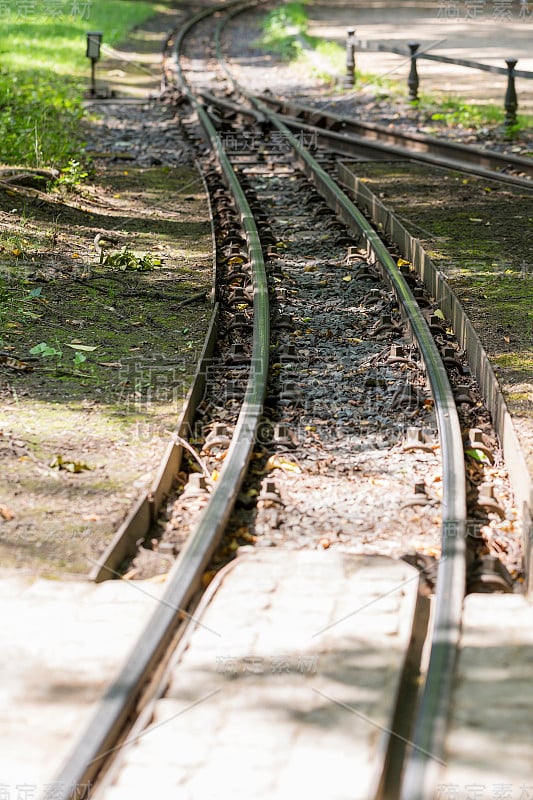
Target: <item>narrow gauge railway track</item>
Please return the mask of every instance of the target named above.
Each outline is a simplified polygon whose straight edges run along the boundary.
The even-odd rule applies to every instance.
[[[531,180],[533,176],[533,159],[525,158],[447,141],[418,133],[398,131],[375,124],[358,121],[351,118],[263,94],[258,98],[266,105],[282,115],[286,125],[294,130],[301,130],[309,136],[316,136],[319,142],[332,151],[355,158],[415,160],[434,165],[471,173],[493,180],[499,180],[509,184],[531,189]]]
[[[498,179],[519,186],[530,186],[533,175],[533,159],[518,156],[513,153],[502,153],[495,150],[467,145],[412,131],[407,131],[366,121],[359,118],[357,112],[351,115],[335,113],[331,109],[331,100],[317,101],[312,105],[274,94],[268,89],[257,95],[257,99],[282,116],[287,127],[313,138],[330,151],[355,158],[370,159],[412,159],[435,165],[474,173],[489,179]],[[231,28],[226,48],[232,67],[239,65],[239,55],[231,41]],[[230,15],[235,16],[250,9],[243,4],[240,8],[234,9]]]
[[[354,160],[417,161],[430,165],[467,173],[513,186],[532,190],[533,160],[499,153],[443,140],[425,135],[391,130],[375,124],[358,122],[349,117],[321,112],[312,107],[293,103],[267,94],[255,96],[257,100],[275,112],[286,126],[302,138],[334,154],[346,156]],[[236,114],[245,118],[253,113],[226,96],[203,90],[201,94],[205,102],[227,115]]]
[[[384,337],[368,346],[365,356],[352,371],[360,374],[371,365],[384,371],[375,377],[375,387],[383,388],[380,411],[398,399],[394,414],[407,413],[397,424],[399,432],[416,416],[431,427],[431,415],[423,416],[426,377],[431,388],[442,457],[441,552],[438,569],[432,652],[402,790],[402,798],[433,797],[436,777],[434,755],[442,754],[465,583],[466,480],[461,427],[448,375],[438,348],[427,321],[409,286],[414,280],[409,270],[404,274],[371,227],[334,182],[278,120],[272,122],[291,149],[289,160],[295,159],[351,233],[353,252],[341,240],[341,231],[333,226],[325,246],[315,258],[324,288],[342,272],[347,286],[340,316],[353,315],[356,308],[364,324],[350,322],[356,340],[371,332]],[[241,260],[241,244],[237,242],[240,273],[230,276],[234,290],[220,298],[223,313],[251,320],[254,338],[233,351],[233,356],[248,362],[243,399],[218,480],[213,485],[208,502],[171,571],[163,601],[151,619],[122,673],[108,690],[90,726],[80,740],[56,784],[69,788],[95,779],[106,758],[128,734],[128,720],[140,708],[150,709],[149,700],[161,690],[156,679],[169,659],[168,648],[180,636],[179,622],[191,614],[189,603],[196,593],[226,526],[253,451],[266,391],[279,395],[267,422],[277,429],[275,447],[293,464],[295,444],[281,419],[288,412],[295,420],[306,405],[297,384],[310,376],[309,364],[314,363],[316,372],[325,371],[324,358],[333,354],[316,343],[311,347],[313,360],[297,372],[289,336],[283,344],[284,330],[291,330],[292,323],[283,312],[290,308],[289,295],[301,291],[303,302],[323,307],[317,323],[323,327],[331,298],[329,290],[318,295],[313,287],[305,286],[296,254],[287,259],[286,269],[280,268],[275,247],[267,254],[271,293],[274,297],[272,318],[276,339],[278,372],[297,375],[297,380],[267,379],[270,353],[268,288],[263,249],[250,204],[211,122],[189,87],[187,97],[209,137],[234,198],[227,209],[230,217],[240,219],[246,244],[246,266]],[[234,161],[239,172],[247,172],[248,193],[256,195],[261,205],[276,209],[272,225],[279,224],[285,211],[273,195],[279,183],[302,183],[290,163],[264,168],[271,154],[267,145],[259,156],[251,153]],[[316,244],[316,232],[310,229],[311,211],[299,221],[309,243]],[[339,380],[347,377],[342,358],[351,352],[347,346],[339,359]],[[266,485],[266,500],[277,503],[277,488]],[[184,28],[176,41],[177,50],[188,31],[203,15]],[[379,308],[383,317],[370,324],[370,307]],[[352,442],[358,428],[345,420]],[[151,682],[151,692],[139,702],[147,682]],[[295,193],[284,198],[292,204],[299,202]],[[353,390],[369,389],[372,383],[358,387],[354,379]],[[266,115],[266,107],[259,105],[260,115]],[[347,400],[339,397],[340,411]],[[265,221],[260,222],[264,242]],[[289,287],[281,284],[289,274]],[[337,238],[336,250],[330,244]],[[298,247],[307,239],[299,238]]]

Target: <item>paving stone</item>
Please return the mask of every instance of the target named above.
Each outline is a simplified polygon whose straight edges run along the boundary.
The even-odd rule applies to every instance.
[[[104,800],[119,800],[130,787],[135,793],[141,763],[158,775],[158,790],[169,797],[178,782],[180,799],[201,800],[224,797],[278,800],[298,797],[343,800],[369,800],[373,795],[377,754],[388,726],[405,647],[408,643],[417,590],[416,572],[404,562],[325,551],[294,552],[262,550],[241,556],[202,615],[201,624],[222,635],[209,637],[206,628],[198,628],[173,672],[167,697],[157,704],[153,728],[128,749],[117,784],[107,789]],[[255,579],[266,572],[274,582],[275,592],[270,584]],[[159,762],[169,778],[160,782]]]
[[[123,663],[136,637],[156,606],[163,586],[147,582],[134,586],[124,581],[114,581],[97,585],[81,581],[58,582],[42,579],[34,580],[15,577],[0,578],[0,599],[3,617],[2,648],[0,655],[0,749],[2,756],[0,771],[0,786],[8,787],[6,796],[16,797],[16,785],[29,785],[37,798],[45,785],[54,783],[55,776],[73,744],[73,736],[89,720],[100,697]]]
[[[441,777],[441,799],[452,795],[444,794],[454,788],[456,800],[468,800],[475,785],[481,787],[475,800],[489,800],[501,796],[508,800],[527,800],[533,796],[533,606],[522,595],[468,595],[465,604],[464,625],[457,674],[451,726],[447,742],[447,766]]]

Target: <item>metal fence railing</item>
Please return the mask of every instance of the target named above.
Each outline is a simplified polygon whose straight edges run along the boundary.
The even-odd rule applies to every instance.
[[[350,28],[347,33],[346,46],[346,73],[344,85],[350,87],[355,85],[355,63],[356,51],[383,52],[400,55],[410,60],[410,68],[407,80],[410,101],[418,101],[418,91],[420,83],[417,64],[419,60],[424,59],[478,70],[507,76],[507,85],[504,99],[505,125],[509,127],[517,123],[518,102],[515,83],[515,78],[533,79],[533,72],[516,69],[517,59],[511,58],[505,60],[506,67],[482,63],[472,60],[448,57],[419,50],[420,44],[416,42],[408,42],[406,47],[394,47],[386,44],[361,40],[355,37],[355,28]]]

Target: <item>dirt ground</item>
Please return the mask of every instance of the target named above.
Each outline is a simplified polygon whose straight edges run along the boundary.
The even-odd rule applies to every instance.
[[[208,210],[201,177],[180,141],[164,143],[183,156],[172,167],[146,154],[146,165],[131,153],[141,149],[146,135],[138,119],[166,119],[168,137],[174,111],[148,104],[126,112],[125,133],[110,130],[117,120],[91,105],[86,123],[88,137],[103,143],[107,134],[113,150],[93,150],[89,175],[81,179],[73,169],[71,185],[49,186],[53,177],[4,168],[0,175],[0,464],[3,479],[0,497],[0,559],[2,566],[46,575],[87,574],[142,489],[150,486],[176,421],[199,356],[211,311],[212,247]],[[165,14],[136,32],[128,48],[135,50],[134,64],[119,57],[99,66],[99,89],[108,78],[119,95],[130,94],[129,84],[145,97],[158,90],[161,40],[172,25]]]

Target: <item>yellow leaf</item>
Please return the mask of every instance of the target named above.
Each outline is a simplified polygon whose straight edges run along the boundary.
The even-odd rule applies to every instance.
[[[216,469],[214,469],[211,475],[212,482],[213,481],[217,481],[219,478],[219,471]]]
[[[398,267],[405,266],[411,266],[411,262],[408,261],[401,258],[398,258],[398,259],[397,263]]]
[[[22,251],[18,248],[14,248],[12,251],[12,254],[17,257],[21,255]]]
[[[301,469],[299,465],[282,456],[276,455],[272,455],[268,460],[265,466],[266,472],[278,468],[279,468],[286,472],[291,472],[297,474],[301,474]]]
[[[0,504],[0,517],[8,521],[12,520],[14,518],[14,514],[13,513],[6,505]]]
[[[65,459],[60,455],[56,455],[49,464],[50,468],[55,468],[77,474],[85,470],[89,470],[92,468],[83,462]]]
[[[440,319],[444,320],[445,319],[445,315],[444,314],[440,309],[437,309],[432,313]]]
[[[217,572],[217,570],[208,570],[203,574],[202,579],[202,585],[205,589],[213,579],[215,576]]]
[[[352,276],[351,275],[347,275],[342,278],[342,280],[345,282],[350,282],[352,280]]]
[[[79,253],[73,253],[72,255],[71,253],[71,257],[75,259],[79,258],[80,257]]]

